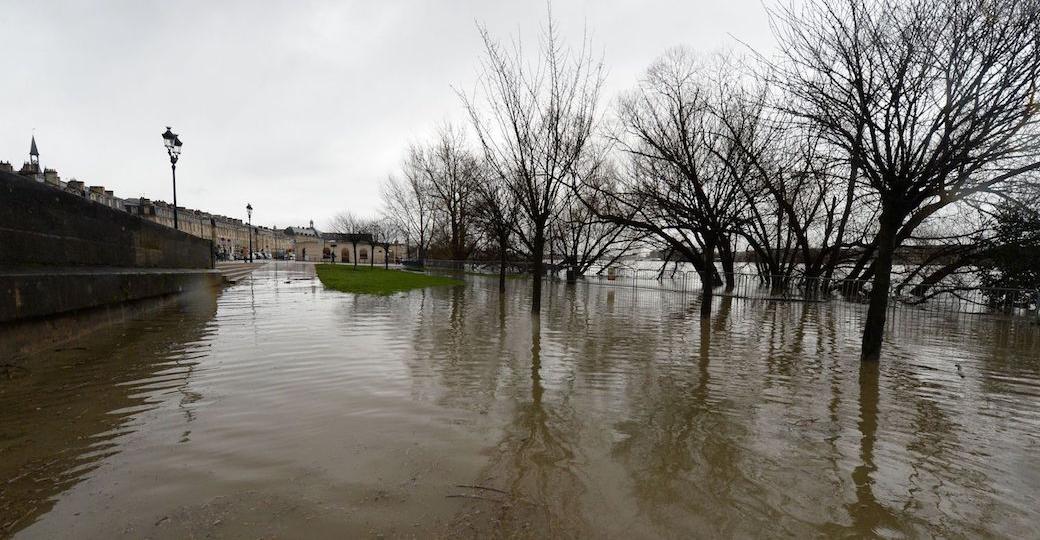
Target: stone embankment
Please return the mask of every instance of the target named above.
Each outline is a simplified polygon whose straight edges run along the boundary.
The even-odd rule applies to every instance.
[[[224,282],[221,271],[214,268],[212,242],[145,220],[133,215],[86,199],[25,177],[0,172],[0,359],[23,356],[91,331],[101,325],[118,321],[171,301],[185,293],[215,294],[214,288]]]

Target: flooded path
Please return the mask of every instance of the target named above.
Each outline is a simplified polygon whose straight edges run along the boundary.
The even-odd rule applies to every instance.
[[[881,366],[862,369],[858,360],[859,309],[838,305],[721,299],[710,324],[699,322],[696,296],[603,286],[549,286],[542,317],[530,316],[527,283],[513,279],[503,299],[494,279],[468,276],[466,286],[415,291],[389,298],[325,291],[308,265],[270,265],[215,297],[188,298],[150,318],[113,328],[0,372],[0,538],[351,537],[529,537],[694,538],[767,536],[1034,536],[1040,517],[1040,327],[972,316],[902,316],[897,312]]]

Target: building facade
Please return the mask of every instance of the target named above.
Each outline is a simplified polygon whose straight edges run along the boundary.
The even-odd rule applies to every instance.
[[[178,207],[177,212],[178,229],[191,235],[212,240],[218,260],[246,259],[249,255],[249,249],[263,257],[284,258],[292,251],[293,241],[284,231],[256,225],[250,226],[241,220],[197,210]],[[124,206],[127,211],[147,220],[173,227],[173,206],[163,201],[154,201],[144,198],[124,200]]]
[[[397,264],[406,258],[407,250],[405,244],[395,243],[382,243],[375,241],[371,234],[363,233],[351,234],[322,232],[316,229],[312,220],[307,227],[290,227],[285,230],[286,235],[293,239],[294,255],[298,260],[352,263],[364,264],[373,265]]]

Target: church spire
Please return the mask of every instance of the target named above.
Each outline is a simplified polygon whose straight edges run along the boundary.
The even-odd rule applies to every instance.
[[[38,164],[39,158],[39,154],[34,135],[32,137],[30,151],[29,156],[30,154],[30,163]]]

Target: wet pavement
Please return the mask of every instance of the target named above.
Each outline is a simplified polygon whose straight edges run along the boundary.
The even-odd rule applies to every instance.
[[[528,282],[511,279],[504,297],[493,279],[467,275],[465,286],[414,291],[386,298],[325,291],[307,264],[270,264],[218,295],[185,298],[174,307],[0,369],[0,535],[21,538],[495,537],[702,538],[755,536],[1034,537],[1040,511],[1040,327],[996,318],[896,312],[881,365],[861,367],[857,352],[861,308],[846,305],[720,298],[711,323],[699,322],[696,295],[595,285],[550,285],[541,318],[529,315]]]

